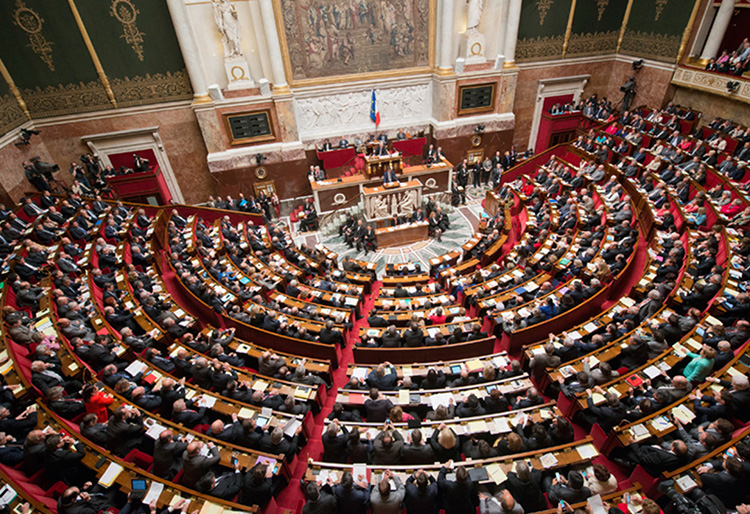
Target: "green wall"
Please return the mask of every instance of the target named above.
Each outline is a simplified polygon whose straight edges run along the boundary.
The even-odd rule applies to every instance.
[[[634,0],[619,53],[667,62],[675,62],[678,55],[680,43],[695,4],[694,0]],[[516,54],[516,62],[528,62],[550,60],[563,57],[563,49],[572,0],[523,0]],[[617,51],[617,45],[628,4],[628,0],[576,0],[569,41],[564,57],[577,57],[612,54]]]
[[[519,62],[524,62],[553,59],[561,56],[572,0],[523,0],[515,60]]]
[[[28,106],[31,115],[35,118],[114,109],[100,80],[68,1],[64,0],[0,0],[0,9],[5,15],[0,17],[0,56]],[[112,89],[119,108],[123,107],[187,99],[193,96],[166,5],[163,0],[74,0]],[[122,35],[126,28],[141,33],[141,59]],[[113,5],[121,19],[135,23],[123,23],[112,14]]]

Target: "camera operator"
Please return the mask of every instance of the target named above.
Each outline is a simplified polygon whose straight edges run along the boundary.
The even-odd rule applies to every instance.
[[[31,161],[24,161],[23,166],[26,178],[28,182],[41,192],[48,191],[51,189],[49,185],[41,172],[39,172]]]

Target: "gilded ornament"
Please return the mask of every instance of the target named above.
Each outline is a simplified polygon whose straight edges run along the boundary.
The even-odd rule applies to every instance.
[[[601,21],[603,15],[606,9],[609,4],[609,0],[596,0],[598,11],[598,21]]]
[[[135,22],[139,12],[130,0],[113,0],[110,10],[110,15],[115,17],[123,26],[123,33],[120,37],[125,39],[126,43],[130,45],[133,50],[137,55],[140,61],[144,60],[143,48],[142,45],[145,33],[140,32]]]
[[[51,71],[55,70],[54,63],[52,57],[52,43],[48,42],[42,33],[42,28],[44,21],[35,11],[25,5],[24,0],[17,0],[14,15],[14,23],[27,33],[29,38],[29,45],[34,53],[38,55]]]
[[[539,14],[540,20],[539,25],[543,25],[544,21],[549,10],[553,4],[555,0],[537,0],[536,3]]]
[[[263,167],[257,167],[254,172],[256,178],[261,180],[266,178],[268,174],[267,169]]]
[[[541,60],[551,58],[556,58],[561,56],[564,42],[564,35],[547,37],[547,36],[532,38],[519,38],[517,45],[515,62],[526,62],[536,60]]]
[[[644,32],[627,29],[620,50],[625,51],[631,55],[665,61],[673,61],[678,52],[681,40],[681,35],[658,34],[653,32]]]
[[[669,0],[656,0],[655,5],[656,3],[656,8],[654,21],[658,21],[659,17],[660,17],[665,6],[667,5]]]
[[[27,119],[15,98],[11,94],[0,96],[0,131],[6,133],[24,123]]]

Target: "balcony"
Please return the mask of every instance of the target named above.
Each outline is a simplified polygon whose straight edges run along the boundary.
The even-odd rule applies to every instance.
[[[742,76],[736,76],[722,73],[706,71],[700,68],[691,66],[679,66],[675,71],[671,83],[677,86],[703,91],[750,104],[750,79]],[[731,81],[740,84],[735,90],[730,92],[728,85]]]

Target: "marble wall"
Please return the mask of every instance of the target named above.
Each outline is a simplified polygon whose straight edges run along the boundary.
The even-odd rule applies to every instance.
[[[591,75],[581,98],[587,98],[595,93],[600,97],[606,97],[616,104],[622,100],[622,94],[619,89],[632,73],[636,75],[638,86],[637,93],[633,105],[661,106],[671,94],[670,81],[673,71],[672,67],[664,65],[647,63],[635,74],[632,69],[632,61],[628,56],[588,59],[582,62],[558,63],[551,63],[547,65],[539,65],[521,66],[516,87],[514,113],[516,117],[515,132],[513,140],[519,149],[527,148],[535,109],[538,81],[544,79],[582,75]]]
[[[719,117],[727,119],[731,119],[746,126],[750,126],[750,106],[730,98],[693,89],[681,87],[676,87],[672,100],[676,104],[690,106],[694,109],[703,113],[703,124],[707,124],[715,117]]]
[[[198,203],[206,200],[209,195],[214,194],[215,182],[208,171],[206,160],[207,155],[199,127],[195,116],[189,105],[172,105],[155,109],[139,109],[120,114],[107,113],[107,115],[81,116],[77,119],[57,118],[39,122],[35,125],[42,133],[36,137],[43,145],[39,150],[46,150],[46,155],[41,155],[59,164],[65,171],[61,171],[59,175],[66,175],[71,161],[78,161],[81,155],[90,151],[87,145],[80,138],[89,135],[159,126],[159,133],[172,168],[186,203]],[[15,164],[16,158],[14,148],[5,147],[0,153],[0,163],[8,165],[2,169],[13,169],[14,164],[18,167],[21,180],[25,182],[20,165],[23,158]],[[19,188],[8,189],[6,185],[6,191],[12,194]]]

